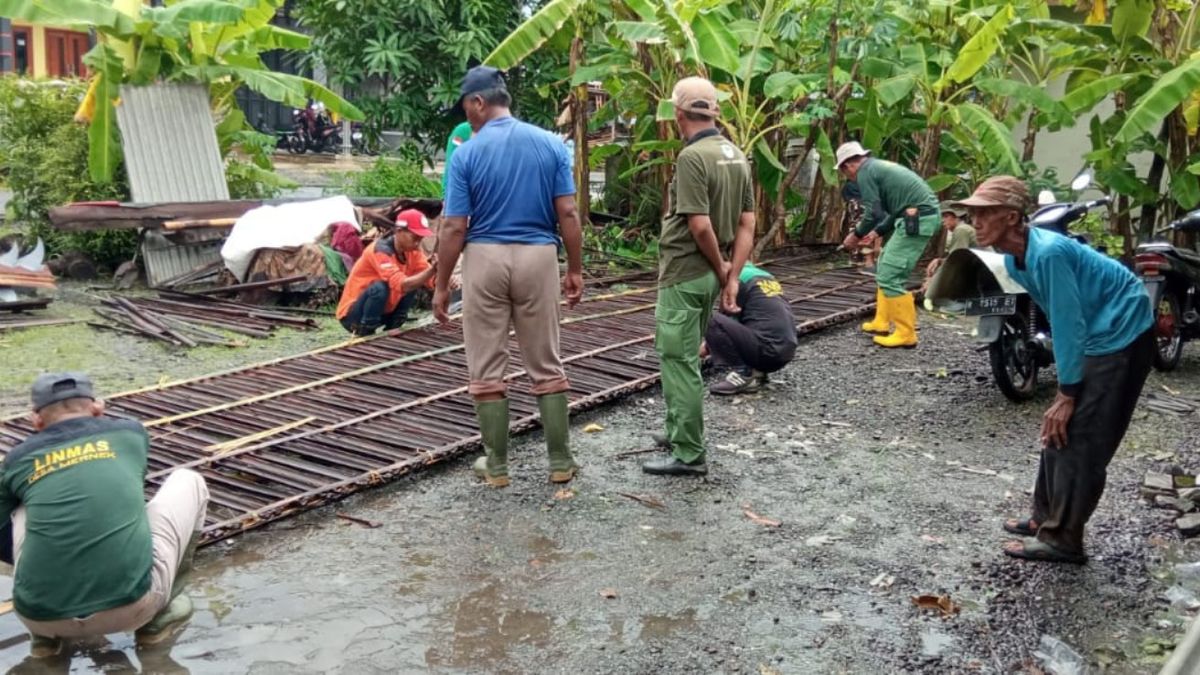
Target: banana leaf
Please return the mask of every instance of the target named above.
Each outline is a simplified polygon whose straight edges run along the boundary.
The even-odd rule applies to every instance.
[[[1112,14],[1112,31],[1114,36],[1121,44],[1133,38],[1144,36],[1150,28],[1154,7],[1154,0],[1118,0]]]
[[[551,0],[516,29],[497,46],[485,60],[486,64],[504,70],[515,66],[536,51],[571,19],[583,4],[582,0]]]
[[[96,0],[0,0],[0,15],[9,19],[37,23],[91,27],[104,34],[122,38],[129,37],[135,33],[135,20],[114,8],[109,3]]]
[[[993,165],[1012,175],[1020,175],[1021,169],[1019,160],[1011,140],[1011,131],[994,117],[988,110],[974,103],[961,103],[953,109],[964,127],[972,133]]]
[[[1109,96],[1123,88],[1127,83],[1141,76],[1140,74],[1118,74],[1099,78],[1070,90],[1062,100],[1063,105],[1074,115],[1084,114]]]
[[[1012,5],[1005,5],[972,36],[962,48],[942,79],[935,86],[935,90],[940,90],[950,83],[962,83],[969,80],[984,67],[1000,47],[1002,37],[1014,20],[1015,12]]]
[[[1132,107],[1123,125],[1114,136],[1114,142],[1125,144],[1154,129],[1164,118],[1190,98],[1200,87],[1200,59],[1191,59],[1170,71],[1158,79],[1154,84]]]
[[[707,65],[735,75],[741,70],[739,39],[726,25],[725,20],[715,12],[698,13],[691,25],[698,44],[700,56]]]
[[[83,57],[85,62],[95,75],[95,105],[89,128],[89,148],[88,167],[91,178],[98,183],[110,183],[121,160],[121,151],[114,102],[117,97],[124,71],[124,65],[118,53],[106,44],[99,43]]]
[[[660,43],[667,41],[667,34],[658,24],[649,22],[625,21],[616,21],[611,24],[614,30],[623,38],[634,43]]]

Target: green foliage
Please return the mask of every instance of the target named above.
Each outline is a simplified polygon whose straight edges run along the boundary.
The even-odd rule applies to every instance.
[[[228,188],[231,199],[268,199],[278,197],[282,190],[295,187],[295,183],[282,177],[270,170],[265,170],[253,163],[243,161],[236,159],[228,159],[226,163],[225,171]]]
[[[159,8],[133,3],[128,16],[104,0],[0,0],[0,15],[16,20],[91,26],[100,38],[84,59],[93,74],[92,88],[79,112],[91,122],[88,168],[96,182],[113,181],[120,158],[114,105],[121,85],[143,86],[163,81],[208,83],[216,120],[222,120],[234,109],[233,94],[243,85],[273,100],[302,108],[310,97],[324,103],[331,111],[359,120],[363,112],[322,85],[303,77],[270,71],[261,60],[261,53],[278,49],[301,50],[308,48],[310,38],[269,24],[285,0],[177,0]],[[249,129],[243,118],[242,129]],[[239,130],[222,127],[227,132]]]
[[[314,38],[309,60],[324,63],[331,77],[360,103],[367,116],[364,132],[368,138],[377,137],[382,130],[399,129],[414,138],[426,160],[443,148],[450,131],[459,121],[447,113],[457,100],[461,78],[469,66],[480,63],[520,21],[523,3],[495,0],[307,0],[297,3],[296,15]],[[545,126],[552,123],[565,92],[566,48],[552,51],[508,73],[508,86],[515,99],[514,112],[528,121]]]
[[[94,181],[85,169],[89,154],[88,128],[73,122],[72,116],[85,91],[85,84],[78,82],[60,84],[38,83],[7,77],[0,80],[0,174],[13,195],[8,204],[7,221],[25,229],[29,235],[43,237],[51,255],[80,250],[98,264],[110,268],[132,257],[137,241],[137,232],[127,231],[64,233],[51,228],[48,217],[48,209],[75,201],[125,200],[128,196],[126,186],[120,181],[101,183]]]
[[[438,198],[442,197],[440,183],[425,176],[422,166],[419,162],[408,160],[396,160],[379,158],[369,170],[344,174],[339,188],[344,194],[357,197],[383,197]]]

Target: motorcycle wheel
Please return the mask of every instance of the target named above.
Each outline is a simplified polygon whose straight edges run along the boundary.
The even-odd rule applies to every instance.
[[[305,154],[307,151],[307,144],[303,137],[298,135],[294,135],[289,138],[289,151],[295,154]]]
[[[1166,292],[1161,297],[1154,313],[1154,329],[1156,344],[1156,349],[1153,362],[1155,369],[1165,372],[1175,370],[1178,366],[1182,357],[1183,341],[1181,331],[1181,317],[1179,299],[1174,293]]]
[[[1019,313],[1006,318],[999,338],[988,347],[992,372],[997,385],[1006,398],[1015,402],[1023,402],[1032,398],[1036,393],[1038,368],[1037,357],[1027,346],[1029,338],[1028,319],[1024,314]]]

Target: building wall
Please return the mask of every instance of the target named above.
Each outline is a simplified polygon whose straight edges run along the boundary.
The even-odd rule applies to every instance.
[[[11,29],[29,29],[31,38],[30,51],[30,71],[27,75],[35,78],[50,77],[49,72],[47,50],[48,43],[46,33],[47,29],[75,33],[86,37],[88,32],[73,30],[67,26],[61,26],[15,22],[11,24]],[[10,73],[15,69],[15,57],[8,67]]]

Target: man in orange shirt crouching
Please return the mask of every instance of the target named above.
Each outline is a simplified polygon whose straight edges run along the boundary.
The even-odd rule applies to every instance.
[[[423,286],[432,289],[434,285],[436,265],[428,259],[420,248],[422,238],[432,235],[426,218],[419,210],[409,209],[397,213],[393,236],[385,236],[368,245],[350,273],[338,304],[336,316],[344,327],[356,336],[371,335],[382,326],[387,330],[397,328],[407,320],[407,313],[414,297],[413,291]]]

